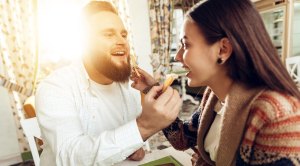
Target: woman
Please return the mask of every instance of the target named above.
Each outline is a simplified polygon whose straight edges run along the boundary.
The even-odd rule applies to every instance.
[[[203,86],[208,87],[203,97],[199,110],[194,113],[190,121],[185,122],[178,119],[162,131],[175,149],[184,150],[197,146],[199,153],[193,157],[197,159],[195,165],[220,165],[224,166],[233,165],[300,165],[300,93],[280,60],[277,52],[272,43],[259,14],[253,5],[249,0],[204,0],[193,7],[186,15],[181,36],[181,47],[176,56],[176,60],[181,62],[188,71],[188,85],[192,87]],[[143,71],[139,70],[143,77],[132,77],[134,88],[147,91],[155,82],[151,76]]]

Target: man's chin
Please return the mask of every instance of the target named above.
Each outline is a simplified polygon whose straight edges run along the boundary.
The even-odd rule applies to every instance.
[[[125,65],[121,65],[119,68],[116,64],[115,68],[116,66],[115,70],[109,72],[109,75],[108,72],[106,76],[115,82],[119,82],[124,83],[129,81],[130,73],[131,75],[131,69],[127,66],[129,65],[123,66]]]
[[[128,57],[126,56],[113,56],[111,57],[112,61],[116,62],[114,63],[120,62],[127,62],[128,61]]]
[[[131,67],[128,59],[124,60],[119,59],[115,58],[111,58],[109,59],[103,59],[101,63],[99,65],[99,71],[105,75],[108,78],[114,81],[115,82],[120,82],[124,83],[129,81],[129,79],[131,72]]]

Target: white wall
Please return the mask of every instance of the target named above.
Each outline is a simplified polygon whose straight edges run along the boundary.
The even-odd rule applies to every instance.
[[[150,66],[151,60],[150,61],[151,49],[150,27],[148,7],[148,0],[129,0],[129,13],[131,21],[131,24],[133,36],[133,41],[135,52],[136,53],[138,57],[139,67],[143,69],[152,74],[153,73],[153,69],[151,65]]]
[[[0,85],[0,164],[1,166],[5,165],[9,165],[17,163],[21,161],[21,156],[18,141],[17,139],[16,128],[11,109],[10,104],[10,100],[8,95],[8,91]],[[2,76],[4,72],[2,64],[0,64],[0,73]]]

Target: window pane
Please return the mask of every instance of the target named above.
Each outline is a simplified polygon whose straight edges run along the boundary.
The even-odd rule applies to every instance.
[[[292,21],[293,25],[292,40],[292,56],[300,56],[300,2],[296,2],[294,5],[294,12],[293,23]]]
[[[278,9],[270,11],[261,14],[263,20],[266,28],[270,36],[273,43],[277,50],[279,55],[281,56],[282,54],[283,41],[284,23],[284,15],[285,13],[283,9]]]

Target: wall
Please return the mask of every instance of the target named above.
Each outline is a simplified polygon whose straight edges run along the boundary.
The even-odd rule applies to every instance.
[[[151,55],[151,49],[150,28],[148,4],[148,1],[146,0],[129,0],[129,13],[131,21],[133,37],[133,43],[131,44],[134,44],[135,52],[138,57],[139,67],[140,67],[148,72],[152,74],[153,70],[152,66],[150,65],[151,61],[149,56]]]
[[[20,151],[17,139],[16,129],[15,124],[12,113],[7,89],[6,89],[1,86],[0,87],[0,164],[1,166],[14,164],[20,162],[21,160]],[[1,63],[0,66],[0,74],[3,75],[3,67]]]

